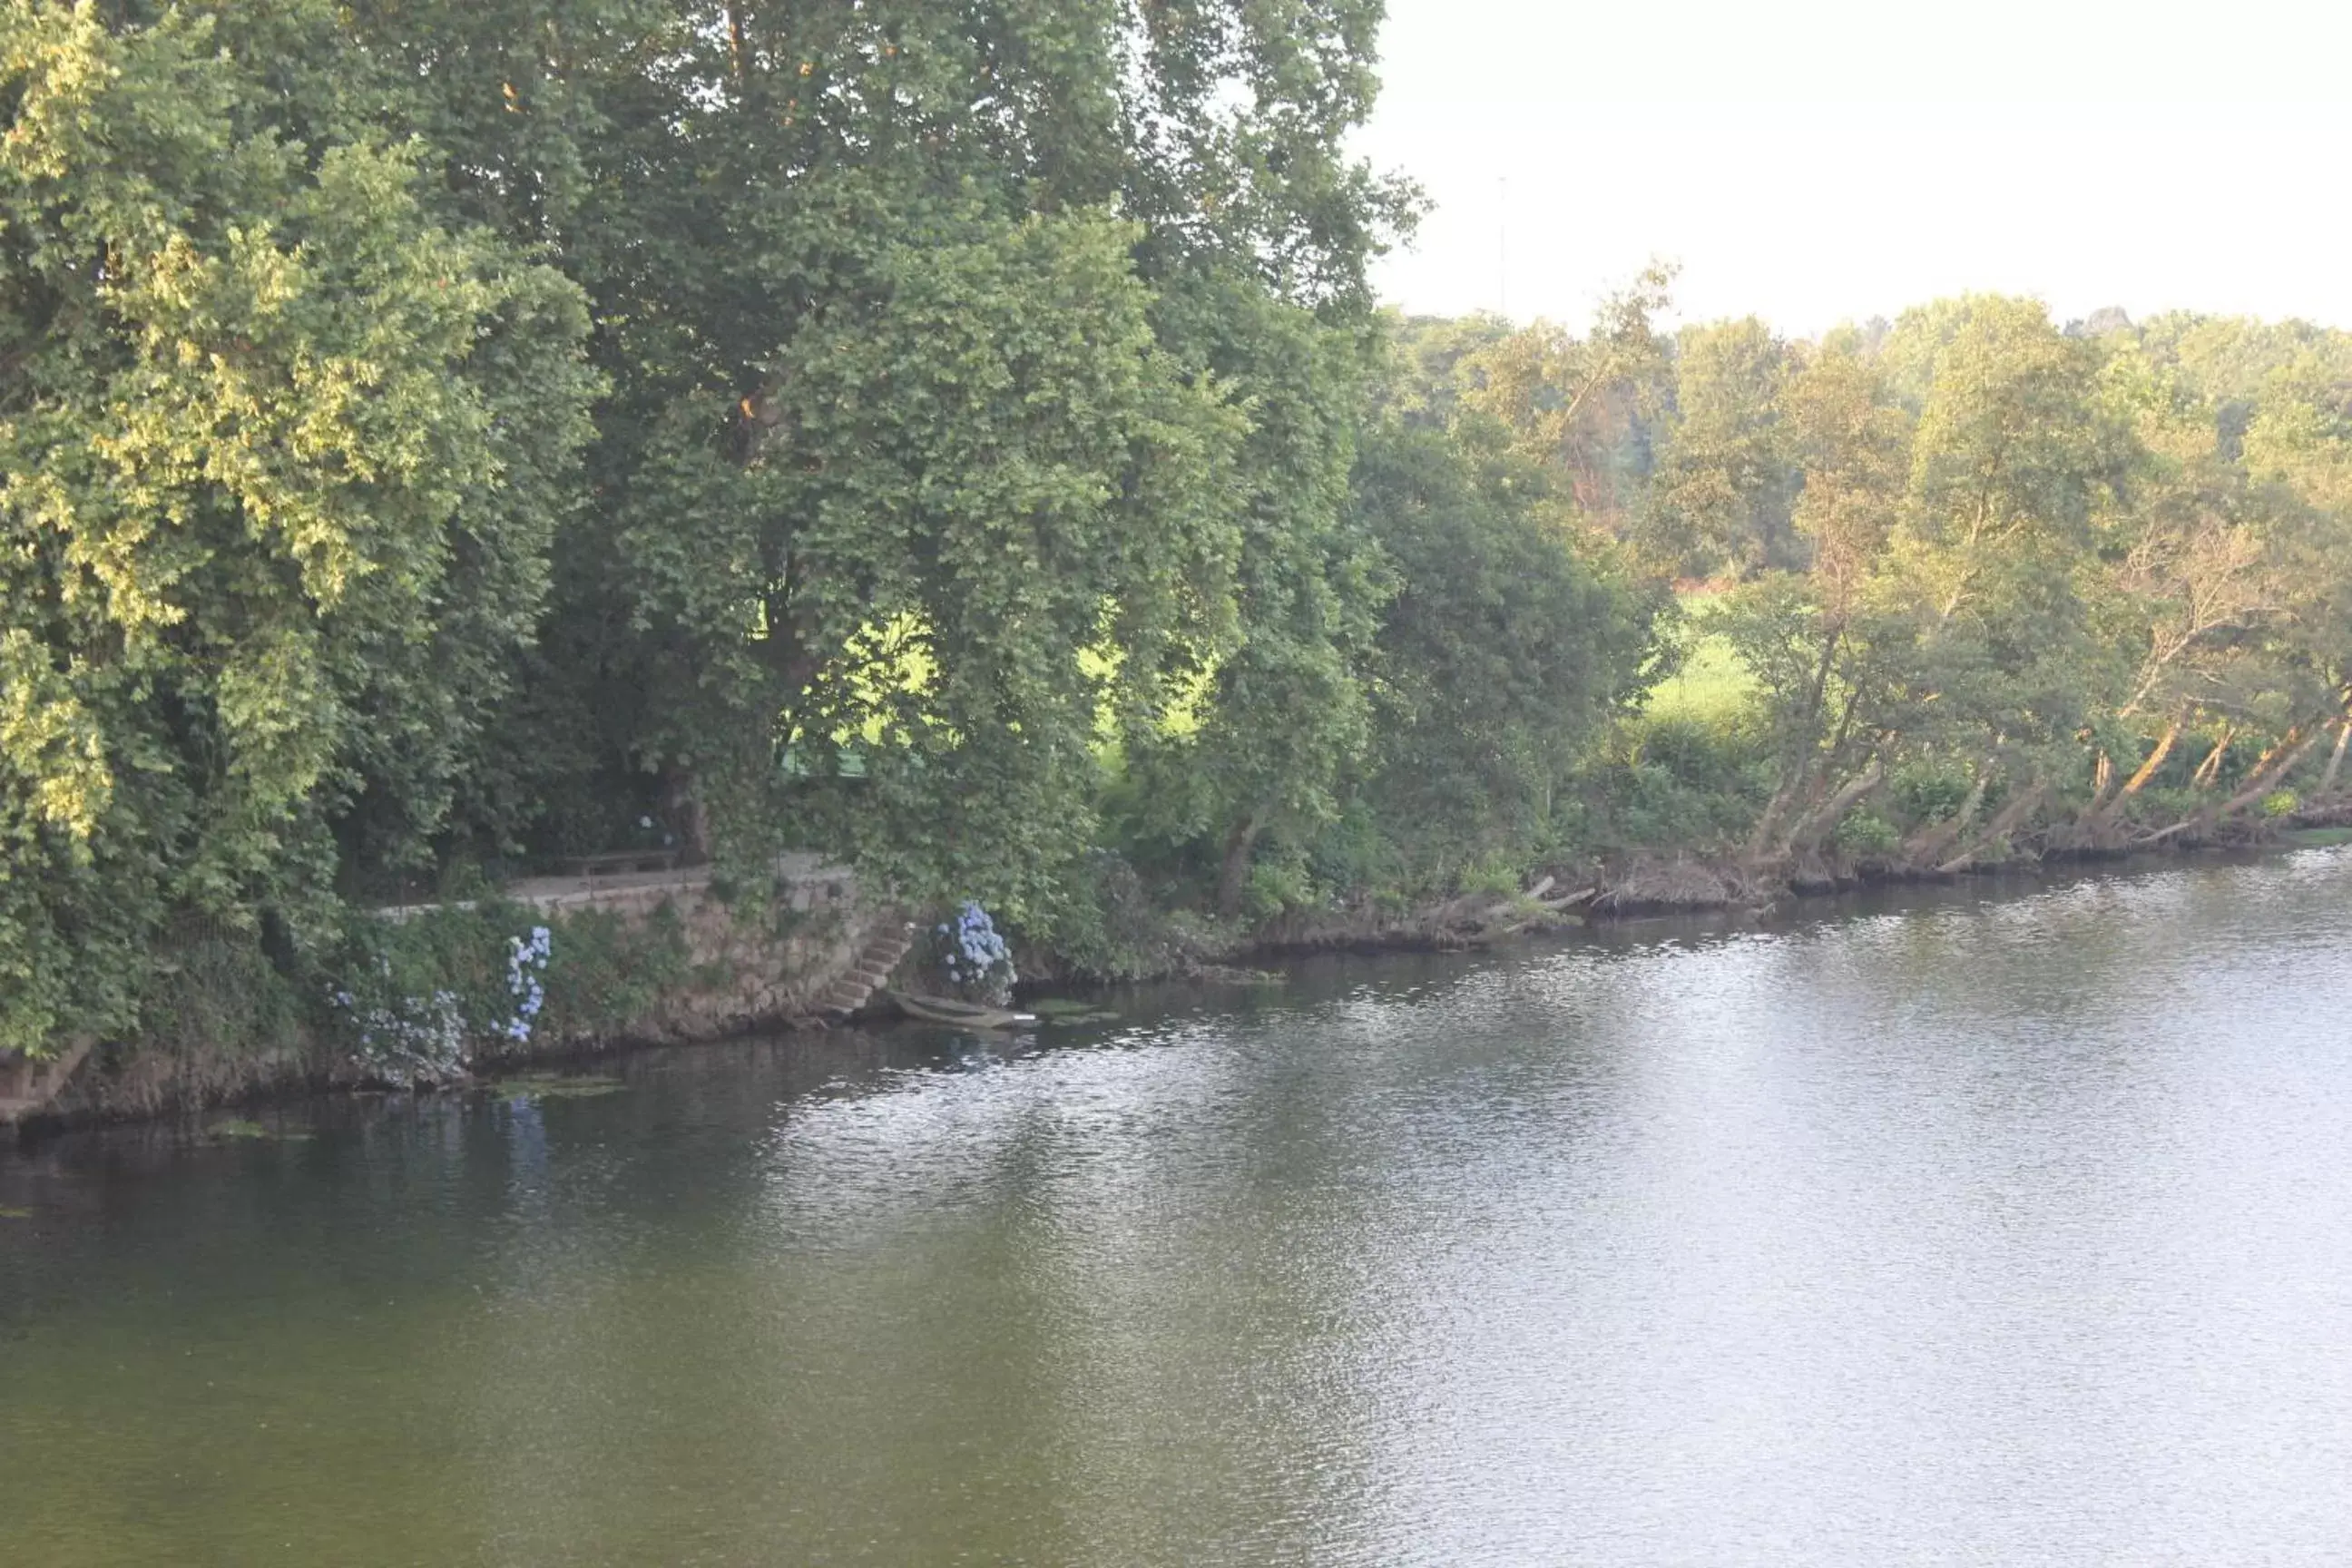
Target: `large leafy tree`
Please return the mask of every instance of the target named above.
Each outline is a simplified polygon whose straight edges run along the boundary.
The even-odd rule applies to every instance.
[[[1353,478],[1355,504],[1398,586],[1381,612],[1375,640],[1374,736],[1364,789],[1390,837],[1424,878],[1496,851],[1531,857],[1550,846],[1559,800],[1629,700],[1639,693],[1661,593],[1635,588],[1581,554],[1540,469],[1486,443],[1391,422],[1366,430]]]
[[[846,809],[822,815],[823,838],[901,889],[977,889],[1020,908],[1045,896],[1055,872],[1087,845],[1093,742],[1104,709],[1126,717],[1157,711],[1165,669],[1214,624],[1235,543],[1223,479],[1239,419],[1208,382],[1186,382],[1154,342],[1127,254],[1132,230],[1096,217],[971,225],[886,254],[874,284],[821,310],[778,349],[749,412],[680,407],[674,436],[637,475],[621,544],[639,586],[638,620],[699,678],[654,736],[670,755],[695,757],[740,826],[763,826],[795,806],[779,760],[823,777],[855,758],[866,781]]]
[[[2100,395],[2101,348],[2059,331],[2035,302],[1977,296],[1908,313],[1875,353],[1855,341],[1832,341],[1791,384],[1784,402],[1803,477],[1792,520],[1811,542],[1816,568],[1807,579],[1767,581],[1742,596],[1725,625],[1766,691],[1769,729],[1782,757],[1781,784],[1751,837],[1750,853],[1764,858],[1812,847],[1905,760],[1964,769],[1979,787],[1952,831],[1965,830],[1987,787],[2006,780],[2010,806],[2021,815],[2061,780],[2077,755],[2077,736],[2096,710],[2103,669],[2084,591],[2101,504],[2114,496],[2132,450],[2128,431]]]
[[[1166,307],[1198,312],[1180,327],[1181,341],[1201,345],[1243,399],[1250,427],[1236,467],[1241,536],[1234,573],[1234,625],[1230,639],[1195,647],[1195,722],[1138,731],[1128,745],[1128,764],[1149,805],[1136,826],[1148,837],[1203,845],[1215,863],[1215,907],[1227,917],[1239,913],[1254,858],[1269,841],[1295,848],[1339,812],[1344,779],[1371,738],[1365,678],[1378,607],[1390,590],[1376,542],[1348,508],[1348,487],[1368,374],[1369,342],[1246,286],[1232,283],[1220,290],[1186,290]]]
[[[137,1015],[141,946],[181,912],[249,930],[271,915],[298,925],[338,874],[338,847],[384,861],[413,852],[444,826],[517,648],[531,636],[593,382],[579,353],[586,315],[574,288],[483,230],[445,220],[425,174],[429,155],[348,106],[370,103],[368,62],[336,49],[331,11],[299,0],[236,7],[112,8],[11,0],[0,13],[0,1047],[41,1050],[63,1029],[121,1029]]]
[[[1717,623],[1759,685],[1763,735],[1778,769],[1775,791],[1753,829],[1750,855],[1788,854],[1825,836],[1857,774],[1872,788],[1884,771],[1871,772],[1882,737],[1904,722],[1915,662],[1916,626],[1885,593],[1886,549],[1903,509],[1914,420],[1892,395],[1881,367],[1855,334],[1833,334],[1785,384],[1779,401],[1789,447],[1802,480],[1790,520],[1810,560],[1810,572],[1766,576],[1734,592]]]
[[[1659,566],[1680,574],[1706,577],[1797,567],[1804,563],[1790,516],[1796,479],[1780,410],[1781,386],[1791,370],[1788,350],[1759,321],[1749,319],[1687,328],[1676,338],[1673,406],[1663,422],[1662,450],[1637,531],[1644,552]]]
[[[908,894],[972,892],[1024,903],[1085,834],[1090,789],[1083,739],[1105,710],[1145,734],[1182,675],[1274,653],[1291,623],[1243,584],[1303,548],[1284,536],[1297,521],[1328,532],[1340,505],[1353,389],[1327,386],[1367,311],[1362,263],[1401,202],[1344,154],[1340,140],[1369,107],[1375,0],[1121,0],[1009,9],[926,0],[652,4],[633,0],[514,0],[487,7],[379,0],[356,8],[371,47],[402,60],[447,145],[453,198],[548,246],[595,300],[598,359],[613,380],[593,461],[600,504],[560,562],[546,674],[519,727],[549,735],[539,755],[604,775],[580,804],[658,790],[680,831],[755,853],[787,834],[822,832]],[[1298,489],[1299,438],[1275,427],[1309,398],[1322,468]],[[868,780],[846,818],[818,776],[853,759]],[[558,829],[588,838],[607,829],[594,808]],[[1310,626],[1302,667],[1331,665]]]
[[[1673,268],[1654,263],[1623,289],[1601,301],[1590,331],[1580,338],[1555,323],[1539,321],[1464,358],[1460,403],[1466,415],[1500,424],[1518,454],[1559,474],[1562,489],[1598,531],[1622,534],[1627,530],[1653,467],[1653,425],[1671,380],[1670,340],[1658,329],[1656,318],[1669,306]]]

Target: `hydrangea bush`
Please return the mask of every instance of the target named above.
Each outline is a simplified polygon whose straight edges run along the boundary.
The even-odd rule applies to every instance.
[[[468,1066],[467,1030],[457,994],[442,988],[423,996],[395,994],[387,961],[380,967],[384,984],[378,997],[364,1002],[351,990],[338,990],[331,999],[352,1036],[353,1056],[368,1078],[403,1089],[450,1081],[465,1075]]]
[[[1008,946],[985,910],[977,901],[965,900],[952,919],[936,925],[932,933],[938,952],[937,965],[948,993],[972,1001],[1000,1006],[1009,1003],[1018,976]]]
[[[547,1002],[545,977],[554,951],[553,933],[546,924],[531,924],[519,935],[514,929],[527,915],[510,905],[488,909],[454,906],[397,921],[359,917],[347,931],[328,993],[330,1023],[367,1078],[400,1088],[424,1087],[460,1079],[469,1071],[478,1048],[492,1042],[518,1047],[530,1043]]]
[[[530,1041],[534,1022],[545,1005],[546,994],[543,981],[552,947],[551,929],[544,925],[534,926],[527,938],[519,936],[510,939],[508,983],[514,1007],[501,1032],[508,1040],[518,1045]]]

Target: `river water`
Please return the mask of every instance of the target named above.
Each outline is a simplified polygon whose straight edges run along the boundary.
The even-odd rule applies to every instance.
[[[2340,1563],[2352,1559],[2352,849],[1993,891],[1975,887],[1760,928],[1641,927],[1475,960],[1394,959],[1311,965],[1276,990],[1133,999],[1120,1021],[997,1047],[913,1031],[750,1043],[630,1058],[622,1090],[593,1098],[327,1103],[263,1118],[283,1137],[205,1140],[183,1128],[72,1136],[0,1161],[0,1556],[30,1568],[115,1564],[1439,1564]]]

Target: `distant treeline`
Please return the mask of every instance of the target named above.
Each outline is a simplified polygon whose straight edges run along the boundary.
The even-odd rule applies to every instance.
[[[224,952],[304,1008],[335,986],[355,907],[650,841],[747,870],[790,846],[822,847],[911,905],[977,898],[1085,970],[1149,968],[1190,920],[1218,931],[1300,910],[1390,906],[1578,858],[1669,847],[1770,869],[1825,857],[1952,866],[2011,847],[2190,837],[2338,780],[2352,561],[2352,339],[2313,328],[2183,319],[2058,327],[2031,302],[1968,298],[1802,344],[1746,321],[1662,332],[1663,273],[1611,301],[1589,332],[1382,316],[1365,284],[1368,260],[1409,227],[1417,198],[1343,153],[1371,101],[1378,0],[1133,0],[1009,8],[940,0],[0,0],[0,1052],[151,1032]],[[1712,658],[1720,702],[1664,704],[1657,687]]]
[[[2137,326],[2113,310],[2061,328],[2037,302],[1983,295],[1939,301],[1812,342],[1783,341],[1754,319],[1654,331],[1667,276],[1654,271],[1606,307],[1589,336],[1481,319],[1402,323],[1393,419],[1536,465],[1564,498],[1559,524],[1647,580],[1680,579],[1685,612],[1668,646],[1714,658],[1710,692],[1679,691],[1617,735],[1614,777],[1593,799],[1620,839],[1734,852],[1746,868],[1769,872],[1823,856],[1901,869],[1951,869],[2020,849],[2102,851],[2226,834],[2248,816],[2285,816],[2343,786],[2352,652],[2352,334],[2303,324],[2169,315]]]

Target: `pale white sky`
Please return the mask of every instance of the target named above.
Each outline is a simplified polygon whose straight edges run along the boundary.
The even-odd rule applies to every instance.
[[[1584,324],[1596,300],[1656,255],[1679,260],[1682,320],[1753,313],[1801,335],[1967,289],[2039,295],[2062,320],[2116,303],[2139,316],[2168,308],[2306,318],[2352,327],[2352,4],[2214,0],[1636,0],[1606,5],[1549,0],[1389,0],[1380,108],[1357,145],[1377,166],[1413,176],[1436,204],[1411,249],[1382,260],[1375,276],[1385,298],[1417,312],[1494,309],[1507,283],[1508,314]]]

